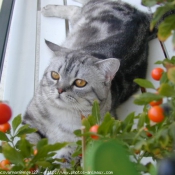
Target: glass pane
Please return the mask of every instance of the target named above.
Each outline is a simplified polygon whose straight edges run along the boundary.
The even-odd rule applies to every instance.
[[[8,37],[10,26],[11,19],[12,15],[13,8],[14,6],[15,0],[0,0],[0,33],[1,31],[0,38],[0,42],[1,40],[0,45],[0,78],[1,80],[2,69],[3,67],[4,57],[6,49],[6,48]]]
[[[1,11],[2,1],[4,0],[0,0],[0,9]]]

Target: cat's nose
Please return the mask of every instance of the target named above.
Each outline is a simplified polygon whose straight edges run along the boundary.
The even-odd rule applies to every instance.
[[[66,91],[65,89],[59,88],[58,89],[58,93],[60,94]]]

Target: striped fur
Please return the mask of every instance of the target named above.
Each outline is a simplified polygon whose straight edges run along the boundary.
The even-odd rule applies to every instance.
[[[116,117],[116,108],[136,91],[138,87],[133,81],[134,78],[141,78],[145,77],[147,65],[148,47],[148,40],[150,36],[149,27],[151,16],[136,9],[128,4],[111,0],[78,0],[85,4],[82,8],[73,6],[61,6],[47,5],[42,11],[45,16],[52,16],[69,19],[72,25],[72,29],[65,42],[61,46],[45,41],[49,48],[55,52],[55,56],[46,70],[37,91],[28,107],[26,114],[23,121],[38,129],[38,131],[35,135],[31,135],[29,139],[34,142],[44,136],[48,138],[50,143],[68,141],[75,141],[76,139],[72,132],[76,129],[79,129],[81,125],[81,113],[85,116],[90,114],[94,99],[99,101],[102,115],[109,111]],[[75,86],[75,80],[82,79],[88,83],[85,86],[80,88]],[[52,71],[60,73],[60,80],[53,80],[50,75]],[[68,151],[62,151],[59,156],[69,155]],[[61,90],[62,94],[57,92]]]

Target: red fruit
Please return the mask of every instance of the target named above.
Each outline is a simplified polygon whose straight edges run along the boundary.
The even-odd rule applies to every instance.
[[[33,174],[36,173],[37,169],[37,167],[35,166],[31,168],[30,169],[29,171]]]
[[[12,111],[10,107],[6,104],[4,103],[0,103],[0,124],[2,124],[7,123],[10,119],[12,115]]]
[[[162,100],[154,101],[150,102],[149,104],[152,106],[157,106],[161,104],[162,104],[163,100],[161,99]]]
[[[165,116],[164,115],[164,111],[162,107],[158,106],[154,106],[150,108],[148,112],[148,116],[151,121],[158,123],[158,122],[162,122],[163,121]]]
[[[6,124],[1,124],[0,127],[0,131],[5,133],[6,132],[10,130],[10,124],[8,123],[4,123]]]
[[[0,163],[0,169],[4,170],[8,170],[6,171],[10,170],[9,166],[10,168],[10,161],[6,159],[4,161],[3,159]]]
[[[145,126],[144,131],[145,131],[147,136],[150,137],[152,137],[152,135]]]
[[[163,69],[158,67],[159,68],[154,68],[151,73],[152,78],[155,80],[159,81],[160,80],[162,75],[164,71]]]
[[[33,152],[34,156],[35,155],[39,152],[38,151],[36,148]]]
[[[155,100],[149,103],[151,106],[157,106],[161,104],[162,104],[163,100],[164,99],[159,99],[161,100]],[[158,92],[154,93],[157,94],[158,94]],[[157,92],[159,89],[158,87]]]
[[[92,126],[89,131],[95,133],[99,132],[98,131],[99,125],[95,124],[97,125]],[[91,135],[91,138],[95,140],[98,140],[99,138],[99,136],[95,135]]]

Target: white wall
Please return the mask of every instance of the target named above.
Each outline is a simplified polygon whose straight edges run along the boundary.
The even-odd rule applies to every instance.
[[[14,116],[20,113],[23,113],[30,99],[33,95],[34,81],[34,72],[35,54],[36,20],[36,0],[26,0],[28,1],[20,0],[16,0],[11,26],[7,48],[5,60],[7,65],[6,72],[4,87],[4,100],[8,101],[13,110],[13,114]]]

